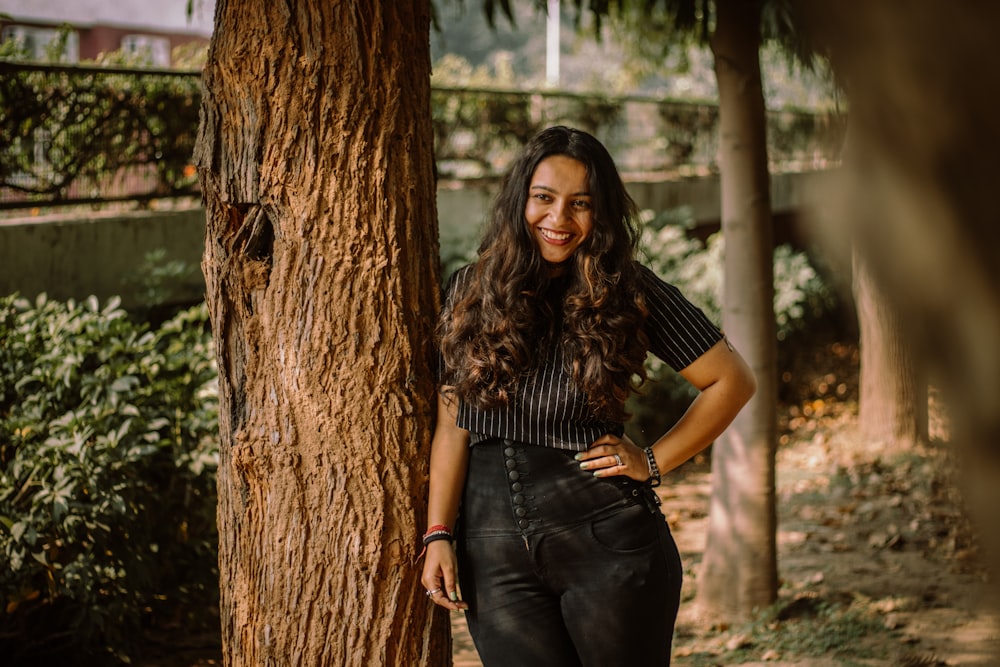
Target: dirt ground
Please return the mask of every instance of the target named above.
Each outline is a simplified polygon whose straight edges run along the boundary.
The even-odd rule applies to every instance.
[[[995,583],[991,582],[953,481],[954,465],[947,443],[947,425],[938,410],[932,409],[930,445],[907,449],[861,442],[857,434],[856,349],[833,343],[816,352],[824,356],[819,372],[785,375],[786,384],[795,376],[799,385],[783,387],[788,398],[780,417],[781,441],[777,461],[780,600],[756,622],[743,627],[722,627],[699,616],[695,599],[699,564],[704,550],[711,480],[707,457],[699,457],[671,475],[660,488],[664,511],[686,566],[683,599],[674,641],[674,664],[691,667],[741,665],[828,667],[846,665],[918,667],[938,665],[1000,666],[1000,626]],[[461,616],[453,615],[454,667],[481,666]]]

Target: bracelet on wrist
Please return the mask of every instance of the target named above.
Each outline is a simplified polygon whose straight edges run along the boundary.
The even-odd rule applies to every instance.
[[[647,459],[648,468],[650,477],[649,478],[648,483],[651,487],[655,487],[661,485],[661,477],[655,457],[651,446],[644,449]]]
[[[432,542],[442,540],[453,541],[453,536],[451,530],[447,526],[441,525],[434,525],[429,528],[427,532],[423,536],[422,541],[425,547]]]

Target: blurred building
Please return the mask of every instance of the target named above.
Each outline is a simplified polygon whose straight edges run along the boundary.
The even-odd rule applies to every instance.
[[[153,67],[170,67],[174,47],[192,43],[207,44],[212,31],[215,0],[191,0],[190,14],[187,0],[0,0],[0,23],[2,40],[16,40],[31,60],[43,60],[48,47],[59,35],[64,25],[70,30],[61,56],[64,63],[95,59],[99,54],[121,50],[125,53],[139,55]]]

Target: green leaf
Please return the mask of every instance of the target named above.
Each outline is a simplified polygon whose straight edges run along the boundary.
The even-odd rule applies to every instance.
[[[132,421],[131,419],[126,419],[120,426],[117,430],[115,434],[115,441],[120,443],[128,433],[131,427]]]
[[[69,507],[66,499],[62,496],[58,496],[53,499],[53,520],[57,523],[61,522],[63,518],[67,515]]]
[[[110,390],[115,393],[126,393],[132,391],[139,383],[138,378],[130,375],[117,378],[111,385]]]
[[[10,526],[11,535],[14,541],[20,541],[24,535],[27,529],[27,525],[24,521],[20,521]]]

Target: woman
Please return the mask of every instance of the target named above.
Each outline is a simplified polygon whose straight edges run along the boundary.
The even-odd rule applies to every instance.
[[[681,587],[680,559],[653,489],[661,477],[704,448],[725,429],[756,389],[751,370],[704,314],[634,259],[637,241],[636,210],[606,149],[591,134],[555,126],[532,138],[503,181],[476,263],[459,270],[449,284],[438,328],[442,364],[437,423],[432,443],[426,560],[421,579],[432,602],[451,610],[466,610],[469,629],[485,667],[667,665]],[[624,436],[625,400],[645,375],[642,365],[648,350],[660,357],[701,391],[685,415],[649,448],[641,448]]]

